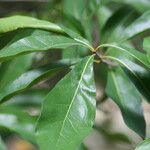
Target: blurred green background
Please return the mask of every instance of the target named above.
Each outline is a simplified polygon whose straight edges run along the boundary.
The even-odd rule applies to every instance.
[[[133,150],[136,144],[141,140],[134,132],[127,128],[123,121],[121,114],[117,106],[111,101],[107,101],[98,105],[96,119],[96,126],[91,134],[84,142],[86,146],[89,150]],[[75,26],[71,25],[74,23],[70,16],[65,15],[67,10],[67,13],[71,15],[73,9],[66,9],[66,7],[63,0],[0,0],[0,17],[4,17],[12,15],[25,15],[35,17],[40,19],[47,20],[60,24],[64,24],[74,30],[80,29],[80,24],[79,26],[78,21],[83,14],[78,13],[75,17],[77,21]],[[109,0],[104,0],[101,2],[105,3],[108,2],[105,7],[104,7],[97,12],[101,13],[97,15],[98,19],[97,20],[105,23],[106,19],[110,17],[115,11],[124,6],[131,8],[134,12],[134,16],[139,16],[144,11],[150,7],[145,4],[144,10],[138,5],[127,5],[133,2],[123,0],[122,2],[118,1],[109,2]],[[7,150],[37,150],[36,145],[32,144],[21,138],[18,134],[14,134],[12,131],[8,131],[3,129],[2,137],[7,146]],[[46,82],[50,80],[47,80],[33,87],[31,91],[26,91],[28,92],[37,91],[42,89],[41,95],[36,96],[34,95],[33,101],[38,105],[37,109],[32,107],[31,105],[26,107],[20,108],[25,112],[32,116],[36,116],[39,112],[39,105],[44,94],[47,93],[47,88],[52,87],[60,78],[60,77],[64,75],[58,76],[50,81],[50,82]],[[36,53],[32,67],[38,66],[49,63],[55,60],[62,58],[62,53],[60,51],[56,52]],[[100,39],[99,31],[97,29],[98,23],[93,16],[93,22],[95,22],[96,26],[92,25],[93,30],[92,33],[93,39],[88,40],[94,41],[95,47]],[[139,49],[141,49],[142,42],[141,41],[142,37],[150,33],[146,32],[140,37],[132,39],[133,44]],[[16,104],[20,106],[25,106],[25,104],[20,102],[20,96],[13,98],[12,102],[5,105],[12,105]],[[145,109],[145,114],[148,125],[150,127],[150,118],[149,120],[150,111],[147,104],[143,104]],[[101,85],[97,85],[97,99],[102,96],[101,91],[103,91]],[[9,117],[2,120],[9,121]],[[67,58],[67,55],[71,55],[66,53],[64,57]],[[32,97],[24,97],[24,99],[28,99]],[[147,130],[150,135],[150,129],[147,129]],[[88,34],[90,33],[86,33],[87,38],[89,37]],[[100,12],[105,12],[104,14]],[[89,8],[92,9],[92,6]],[[27,93],[23,93],[24,95]],[[81,33],[82,36],[82,30]]]

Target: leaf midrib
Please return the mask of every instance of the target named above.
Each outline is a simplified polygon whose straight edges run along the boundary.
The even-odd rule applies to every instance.
[[[107,58],[118,61],[119,63],[123,65],[129,70],[130,70],[131,74],[132,72],[133,74],[140,82],[143,86],[144,88],[147,92],[148,94],[149,92],[149,91],[145,86],[139,77],[129,68],[126,64],[122,62],[118,59],[110,56],[105,56],[102,58]]]
[[[128,54],[136,59],[147,67],[150,68],[150,64],[149,66],[146,62],[142,61],[140,60],[142,59],[140,59],[133,54],[129,51],[119,46],[111,44],[102,44],[104,45],[100,45],[99,48],[102,47],[112,47],[120,50],[126,52],[124,53],[128,53]],[[106,51],[105,56],[107,53]],[[137,52],[138,54],[138,51]]]
[[[117,82],[115,78],[115,76],[113,72],[111,72],[112,79],[113,79],[116,90],[117,95],[119,100],[122,105],[123,107],[124,105],[122,99],[122,97],[119,91]]]
[[[69,107],[64,119],[62,126],[60,130],[60,133],[56,143],[56,146],[54,147],[58,147],[58,144],[60,140],[60,138],[62,134],[61,134],[65,124],[66,120],[68,117],[68,115],[72,106],[74,101],[79,89],[80,85],[82,81],[83,76],[85,72],[89,62],[93,56],[93,54],[88,60],[86,63],[82,73],[78,84],[77,89],[76,89],[72,99]]]

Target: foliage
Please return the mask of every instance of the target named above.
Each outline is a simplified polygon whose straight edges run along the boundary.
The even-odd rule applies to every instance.
[[[150,30],[150,12],[148,0],[113,0],[109,1],[105,0],[94,0],[90,1],[86,0],[65,0],[60,2],[64,10],[56,10],[63,15],[64,23],[60,18],[59,23],[53,23],[28,16],[16,15],[18,16],[5,17],[0,19],[0,114],[0,129],[2,138],[6,132],[14,132],[18,134],[22,137],[39,146],[40,150],[49,150],[49,147],[54,150],[67,150],[86,149],[82,143],[92,129],[94,123],[96,108],[96,90],[95,83],[98,84],[97,77],[99,75],[95,68],[95,63],[102,72],[101,64],[105,64],[105,68],[106,74],[101,74],[100,78],[104,79],[107,73],[107,78],[104,82],[105,94],[113,100],[119,107],[126,125],[144,139],[146,136],[146,125],[143,112],[142,103],[142,96],[150,103],[150,37],[147,36]],[[42,102],[42,107],[41,112],[33,116],[29,113],[25,113],[26,107],[32,107],[39,110]],[[136,150],[146,150],[150,149],[150,140],[146,140],[137,147]],[[36,57],[39,53],[42,58],[46,55],[49,59],[40,66]],[[134,39],[138,37],[143,43],[143,47],[137,48],[133,43]],[[53,60],[50,52],[54,52],[62,53],[60,60]],[[49,83],[55,77],[60,79],[55,86],[50,86]],[[45,88],[37,87],[41,81],[45,82],[49,85]],[[6,149],[1,139],[0,144],[1,149]]]

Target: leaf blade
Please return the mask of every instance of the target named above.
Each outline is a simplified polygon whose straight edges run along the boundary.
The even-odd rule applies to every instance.
[[[0,127],[2,133],[3,129],[4,128],[11,132],[16,133],[22,137],[26,139],[35,143],[35,137],[34,130],[35,122],[37,117],[30,116],[28,113],[22,111],[19,107],[5,106],[0,106]]]
[[[36,28],[48,30],[57,32],[61,32],[62,33],[63,31],[58,25],[51,23],[47,21],[40,20],[32,17],[25,16],[21,16],[17,15],[19,16],[14,16],[3,18],[0,19],[0,34],[3,33],[15,30],[21,28]]]
[[[44,79],[44,78],[56,75],[59,71],[63,71],[61,70],[65,68],[63,67],[58,65],[56,68],[56,66],[52,66],[52,67],[47,69],[47,66],[46,68],[44,67],[40,67],[42,68],[32,70],[25,73],[20,76],[15,80],[9,84],[5,87],[4,88],[4,89],[0,91],[0,103],[2,103],[9,99],[15,95],[29,88],[33,85]]]
[[[53,48],[62,49],[66,48],[70,46],[77,45],[83,45],[70,38],[68,38],[64,36],[60,36],[44,34],[40,34],[38,35],[31,35],[27,37],[24,37],[14,42],[0,50],[0,62],[1,62],[16,56],[25,54],[29,53],[36,52],[46,51]]]
[[[139,34],[145,31],[150,30],[150,12],[149,10],[147,11],[137,19],[129,26],[127,27],[122,35],[121,39],[126,40],[127,40],[137,35],[138,34]]]
[[[128,50],[127,54],[124,50],[122,51],[116,51],[116,49],[111,49],[105,54],[107,55],[102,57],[105,59],[109,59],[119,63],[122,66],[126,73],[142,95],[145,97],[148,102],[150,102],[150,88],[149,84],[147,84],[149,80],[150,74],[149,67],[149,63],[145,54],[134,51],[131,50],[133,49],[126,49]]]
[[[52,149],[57,150],[61,150],[65,149],[67,150],[76,148],[76,145],[79,145],[81,141],[87,134],[91,130],[95,114],[95,99],[94,101],[95,93],[95,89],[93,85],[93,70],[92,68],[93,56],[84,58],[82,62],[75,66],[71,72],[63,79],[59,82],[55,88],[49,93],[43,105],[42,113],[37,125],[37,131],[36,135],[38,143],[42,150],[48,150],[46,142],[50,144]],[[71,137],[73,143],[68,141]],[[86,83],[90,87],[85,87]],[[60,104],[61,109],[57,108]],[[84,93],[81,93],[83,89]],[[52,114],[50,115],[47,116],[47,114]],[[84,81],[86,77],[86,81]],[[51,115],[55,114],[55,116]],[[81,83],[81,88],[80,86]],[[87,98],[88,95],[88,100]],[[84,132],[83,130],[84,127]]]
[[[139,93],[131,82],[130,83],[128,78],[121,69],[117,69],[114,71],[110,71],[108,74],[108,80],[106,88],[106,92],[109,97],[111,97],[114,102],[118,105],[121,110],[124,120],[127,126],[137,133],[143,138],[145,137],[145,122],[142,109],[141,106],[141,100],[140,95]]]

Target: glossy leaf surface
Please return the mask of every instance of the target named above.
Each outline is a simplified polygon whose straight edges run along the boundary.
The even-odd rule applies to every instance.
[[[34,52],[46,51],[52,48],[59,48],[61,49],[66,48],[70,46],[77,45],[82,45],[78,42],[77,42],[74,40],[73,39],[62,36],[57,36],[53,35],[43,34],[40,33],[39,35],[32,35],[22,38],[17,41],[14,42],[0,50],[0,62],[1,62],[12,57],[14,57],[18,55]]]
[[[58,25],[51,23],[47,21],[40,20],[32,17],[24,16],[14,16],[10,17],[2,18],[0,20],[0,33],[3,33],[15,30],[21,28],[37,28],[53,31],[59,32],[63,32],[63,31]]]
[[[45,78],[48,77],[56,75],[57,73],[63,69],[63,67],[57,66],[59,67],[53,66],[55,67],[49,68],[46,67],[33,70],[27,72],[23,74],[18,78],[11,83],[9,84],[0,91],[0,103],[2,103],[2,102],[7,100],[17,94],[29,88],[33,85],[39,82]]]
[[[110,49],[106,52],[104,58],[105,56],[111,59],[112,58],[113,60],[113,56],[115,59],[115,57],[121,60],[127,61],[129,57],[132,58],[132,59],[137,61],[145,66],[145,67],[150,68],[150,61],[149,63],[145,54],[139,51],[129,47],[123,46],[121,44],[121,46],[118,44],[104,44],[99,47],[110,47]]]
[[[28,55],[21,56],[17,58],[16,58],[13,60],[3,63],[0,69],[0,89],[2,89],[8,84],[14,80],[22,74],[28,70],[31,65],[33,56],[32,54]]]
[[[136,14],[131,7],[121,6],[123,7],[121,7],[114,12],[112,14],[107,20],[107,22],[106,22],[104,27],[102,31],[102,41],[103,43],[110,42],[119,41],[121,36],[124,31],[126,27],[127,26],[134,21],[131,20],[134,20],[137,16]]]
[[[131,80],[135,85],[141,94],[145,97],[148,102],[150,102],[150,83],[149,85],[150,77],[150,71],[143,67],[137,64],[130,61],[129,60],[126,64],[126,67],[124,69],[127,74]]]
[[[122,37],[122,39],[126,40],[131,38],[137,35],[138,34],[139,34],[145,31],[150,30],[150,10],[146,12],[137,19],[129,26],[124,30]]]
[[[147,139],[145,140],[138,145],[135,150],[149,150],[150,148],[150,139]]]
[[[41,150],[49,150],[49,147],[46,145],[50,145],[52,150],[68,150],[75,149],[81,142],[90,132],[94,122],[95,112],[95,91],[93,75],[93,56],[89,56],[84,58],[80,63],[76,64],[72,71],[65,76],[54,88],[47,96],[43,104],[42,111],[41,115],[38,121],[36,134],[37,140]]]
[[[123,66],[125,71],[130,78],[133,83],[135,84],[138,89],[140,93],[142,93],[147,100],[148,101],[150,102],[150,88],[149,84],[147,84],[150,78],[149,67],[149,63],[145,54],[139,52],[132,49],[128,49],[127,47],[126,51],[123,50],[119,51],[121,50],[112,49],[108,50],[108,51],[104,57],[105,58],[112,60],[119,63],[119,64]],[[132,51],[131,53],[129,52]],[[136,64],[135,62],[136,59]],[[144,67],[141,66],[143,65]]]
[[[126,125],[138,134],[143,138],[145,137],[145,122],[141,105],[141,97],[139,93],[136,89],[135,87],[130,81],[123,71],[120,68],[109,72],[108,74],[108,78],[107,82],[106,91],[107,95],[112,98],[112,99],[119,107],[122,113],[124,121],[125,121]]]
[[[73,32],[73,31],[63,26],[59,26],[55,24],[51,23],[47,21],[40,20],[32,17],[20,16],[11,16],[13,17],[9,17],[0,19],[0,33],[4,33],[10,31],[11,31],[22,28],[35,28],[40,29],[57,32],[64,33],[68,34],[68,35],[76,41],[80,43],[81,44],[86,45],[91,48],[92,47],[89,42],[78,34]],[[51,44],[53,41],[52,42],[49,41]],[[42,40],[42,39],[43,38],[39,39]],[[55,45],[55,42],[54,43]]]

